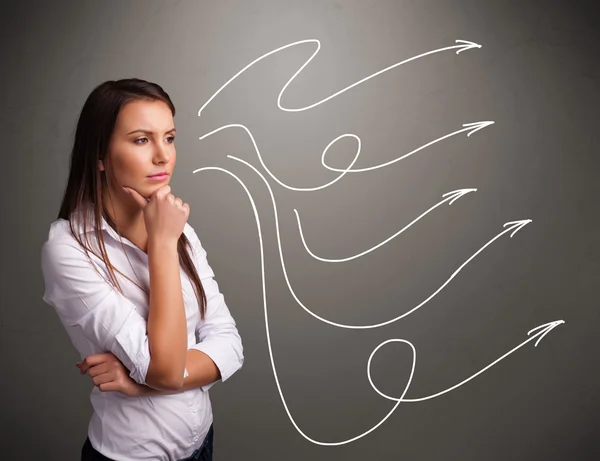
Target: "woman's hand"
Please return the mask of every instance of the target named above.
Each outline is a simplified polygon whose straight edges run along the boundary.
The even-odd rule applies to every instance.
[[[190,209],[189,205],[173,195],[170,186],[166,185],[156,190],[148,200],[135,190],[131,188],[123,186],[123,188],[138,204],[142,209],[148,238],[158,241],[171,240],[176,242],[182,233],[190,213]]]
[[[94,384],[103,392],[112,391],[116,391],[128,396],[133,397],[141,395],[140,385],[133,380],[129,375],[129,371],[121,362],[118,358],[111,353],[101,353],[87,356],[82,362],[76,362],[82,376],[86,371],[91,378]]]

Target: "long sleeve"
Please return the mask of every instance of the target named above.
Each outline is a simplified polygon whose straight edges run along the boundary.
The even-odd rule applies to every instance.
[[[244,360],[242,342],[234,320],[225,302],[224,296],[219,289],[218,284],[214,278],[214,273],[207,260],[207,254],[193,229],[188,236],[193,246],[195,257],[195,264],[207,298],[207,308],[204,321],[200,320],[196,328],[199,342],[191,348],[204,352],[216,363],[221,375],[221,381],[225,381],[241,368]],[[200,387],[206,391],[218,381]]]
[[[55,308],[73,343],[83,358],[86,354],[83,337],[92,343],[97,353],[111,351],[130,371],[130,377],[140,384],[144,384],[150,361],[150,354],[147,334],[146,321],[136,310],[136,306],[99,275],[84,252],[76,243],[62,240],[50,240],[43,245],[41,253],[41,264],[45,284],[44,301]]]

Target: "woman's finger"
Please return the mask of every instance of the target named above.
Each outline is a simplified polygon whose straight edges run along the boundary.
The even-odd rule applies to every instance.
[[[116,391],[120,391],[121,387],[119,383],[115,381],[111,381],[106,383],[100,383],[102,384],[98,385],[100,391],[103,392]]]
[[[115,378],[112,373],[104,373],[96,375],[92,378],[92,382],[97,386],[114,381],[115,381]]]
[[[144,208],[147,204],[149,200],[140,194],[135,190],[131,188],[124,186],[122,186],[125,192],[129,194],[138,204],[141,208]]]
[[[88,375],[93,378],[93,377],[109,372],[112,368],[109,362],[104,362],[100,364],[95,366],[90,367],[87,371]]]

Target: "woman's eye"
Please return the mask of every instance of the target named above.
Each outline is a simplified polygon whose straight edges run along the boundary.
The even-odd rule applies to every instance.
[[[134,141],[136,143],[141,144],[137,142],[139,141],[146,140],[149,140],[145,137],[141,138],[139,138]],[[166,139],[169,139],[172,144],[176,138],[174,136],[170,136]]]

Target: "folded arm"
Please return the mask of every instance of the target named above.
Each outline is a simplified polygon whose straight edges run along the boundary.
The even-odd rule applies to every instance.
[[[242,342],[234,321],[216,282],[213,271],[207,261],[206,253],[192,227],[186,224],[186,233],[193,247],[195,264],[207,298],[206,318],[195,327],[200,341],[187,351],[185,365],[183,384],[177,385],[165,378],[147,376],[151,360],[146,321],[137,311],[135,305],[98,274],[83,251],[75,241],[46,242],[42,249],[42,269],[45,281],[44,301],[53,306],[83,359],[87,354],[81,352],[88,348],[80,341],[83,336],[97,348],[93,353],[112,352],[130,372],[129,376],[138,384],[141,394],[168,394],[199,387],[206,391],[219,380],[224,381],[241,368],[244,359]],[[95,265],[102,272],[101,265]]]
[[[45,284],[44,301],[55,308],[73,343],[83,357],[90,347],[83,339],[87,339],[94,347],[96,353],[111,352],[130,370],[130,377],[137,383],[163,390],[168,390],[176,388],[166,376],[155,375],[146,382],[148,369],[151,362],[146,319],[137,312],[135,305],[112,286],[98,273],[78,243],[63,240],[57,241],[53,240],[45,243],[41,253],[41,263]],[[96,263],[96,268],[102,273],[102,266]]]

